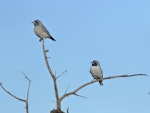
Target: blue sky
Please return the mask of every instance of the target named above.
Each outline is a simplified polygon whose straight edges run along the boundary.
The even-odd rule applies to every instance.
[[[29,102],[29,107],[30,113],[49,113],[50,110],[56,107],[52,82],[50,75],[48,73],[42,53],[42,44],[34,33],[33,30],[33,26],[31,22],[37,19],[41,20],[50,32],[53,37],[58,41],[54,42],[46,38],[46,48],[50,50],[48,54],[51,67],[54,72],[58,75],[67,69],[67,72],[58,81],[59,93],[60,97],[64,93],[69,85],[68,91],[72,91],[79,86],[93,79],[89,72],[90,62],[95,59],[99,60],[105,77],[107,76],[127,74],[143,73],[150,74],[150,59],[150,14],[149,16],[150,9],[150,0],[104,0],[106,1],[98,0],[78,0],[74,1],[68,0],[59,1],[45,0],[28,0],[24,1],[16,0],[10,1],[6,0],[1,2],[0,7],[0,12],[1,16],[0,20],[1,40],[0,49],[1,53],[0,64],[1,71],[0,72],[0,80],[6,88],[18,97],[25,98],[27,87],[27,82],[23,77],[21,71],[25,72],[32,81]],[[92,84],[77,93],[84,96],[88,99],[79,98],[81,97],[71,96],[65,99],[62,103],[62,110],[66,110],[69,106],[70,113],[79,113],[84,112],[89,113],[93,112],[106,113],[149,113],[150,95],[146,92],[150,92],[150,77],[135,77],[131,78],[124,78],[108,80],[104,81],[103,87],[100,87],[98,83]],[[0,88],[0,113],[19,112],[25,112],[24,103],[18,101],[9,96]]]

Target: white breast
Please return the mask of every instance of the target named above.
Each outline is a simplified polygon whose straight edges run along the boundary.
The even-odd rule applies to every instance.
[[[95,79],[103,78],[102,77],[102,71],[100,67],[98,66],[91,66],[90,71],[90,72]]]

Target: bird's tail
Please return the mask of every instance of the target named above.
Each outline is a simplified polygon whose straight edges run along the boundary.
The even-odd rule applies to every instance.
[[[102,80],[101,82],[100,80],[99,83],[102,87],[103,83]]]
[[[56,41],[51,35],[50,39],[53,39],[51,40]]]
[[[51,37],[47,37],[54,41],[56,41],[52,36]],[[39,41],[42,41],[44,39],[42,38],[41,37]]]

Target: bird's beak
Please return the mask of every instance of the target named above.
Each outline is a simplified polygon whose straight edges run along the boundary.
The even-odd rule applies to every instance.
[[[36,22],[32,21],[34,22],[30,22],[34,24]]]

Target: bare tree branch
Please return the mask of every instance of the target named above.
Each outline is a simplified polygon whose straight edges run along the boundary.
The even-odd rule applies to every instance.
[[[30,89],[31,81],[24,72],[22,72],[24,76],[24,78],[28,80],[29,83],[28,86],[26,99],[26,113],[29,113],[28,102]]]
[[[22,99],[14,95],[10,92],[7,90],[6,89],[0,82],[0,85],[1,87],[6,93],[19,101],[25,102],[26,106],[25,105],[26,111],[26,113],[29,113],[28,102],[29,94],[31,81],[25,74],[26,73],[21,72],[24,74],[25,78],[26,79],[27,79],[29,83],[28,86],[26,99]]]
[[[61,98],[60,96],[60,101],[61,101],[66,97],[70,96],[71,95],[76,95],[77,92],[81,89],[93,83],[99,81],[97,80],[93,80],[93,81],[86,83],[80,86],[76,89],[68,93],[65,93]]]
[[[94,79],[96,80],[91,81],[80,86],[74,90],[68,93],[66,93],[60,97],[60,101],[61,101],[66,97],[70,96],[71,95],[78,95],[76,93],[83,88],[89,85],[99,81],[100,80],[102,79],[96,79],[98,80]],[[134,74],[132,75],[124,75],[112,76],[106,77],[101,80],[105,80],[117,78],[128,77],[141,76],[149,76],[145,74]]]
[[[78,96],[84,98],[88,98],[86,97],[81,95],[75,94],[73,95]]]
[[[104,80],[108,79],[119,78],[128,77],[141,76],[149,76],[146,74],[134,74],[130,75],[124,75],[112,76],[106,77],[102,79]]]
[[[56,100],[57,104],[57,110],[60,111],[61,111],[61,104],[59,100],[59,97],[57,85],[57,80],[56,82],[57,79],[54,73],[53,73],[49,64],[48,58],[46,54],[46,53],[49,51],[45,49],[44,40],[43,38],[42,45],[44,57],[48,71],[49,71],[49,73],[51,76],[53,80],[54,87]]]
[[[12,93],[5,89],[5,87],[1,84],[0,83],[1,88],[8,94],[14,98],[20,101],[25,102],[27,101],[25,100],[20,98],[12,94]]]
[[[50,66],[49,63],[48,58],[46,54],[46,53],[49,51],[45,49],[44,41],[45,39],[42,40],[42,45],[44,57],[47,68],[49,72],[53,79],[55,79],[56,78],[52,71]]]

